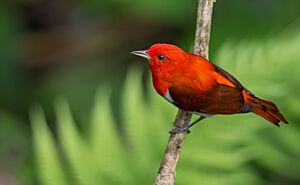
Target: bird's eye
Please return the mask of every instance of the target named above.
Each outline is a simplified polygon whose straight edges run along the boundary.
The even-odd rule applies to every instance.
[[[160,54],[160,56],[159,54],[157,58],[160,60],[164,60],[165,58],[166,57],[162,54]]]

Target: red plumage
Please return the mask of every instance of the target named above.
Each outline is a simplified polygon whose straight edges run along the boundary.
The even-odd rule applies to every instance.
[[[134,51],[133,54],[147,58],[151,69],[153,80],[153,85],[158,93],[176,106],[183,110],[207,116],[209,115],[224,114],[232,114],[252,112],[264,118],[274,124],[278,126],[280,121],[287,122],[274,103],[258,98],[248,90],[234,77],[224,70],[208,61],[203,57],[188,53],[184,51],[176,46],[168,44],[155,44],[147,50],[141,51]]]

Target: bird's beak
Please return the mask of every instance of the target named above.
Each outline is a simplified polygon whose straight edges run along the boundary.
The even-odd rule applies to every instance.
[[[151,58],[147,51],[148,50],[141,50],[137,51],[132,51],[131,54],[145,58],[149,60]]]

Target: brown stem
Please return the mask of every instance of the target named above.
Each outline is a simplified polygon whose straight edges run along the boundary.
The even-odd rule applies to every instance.
[[[175,183],[176,171],[176,167],[184,140],[187,133],[172,133],[170,136],[163,158],[156,178],[155,185],[172,185]],[[194,53],[203,57],[208,58],[209,43],[210,37],[211,24],[213,8],[213,4],[214,0],[198,0],[197,20],[196,27],[195,38]],[[179,109],[174,123],[173,127],[183,127],[187,126],[190,122],[192,114]]]

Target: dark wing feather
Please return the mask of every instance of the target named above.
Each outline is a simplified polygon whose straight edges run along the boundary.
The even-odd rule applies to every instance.
[[[248,93],[249,94],[254,95],[253,93],[246,88],[233,76],[229,73],[223,69],[213,64],[217,73],[218,73],[228,80],[236,86],[236,88],[242,91],[242,90],[246,90]]]
[[[239,90],[243,90],[244,88],[238,80],[233,76],[226,71],[219,67],[215,65],[214,66],[215,68],[217,73],[218,73],[228,80],[236,86]]]
[[[209,114],[231,114],[238,113],[242,111],[244,107],[244,99],[242,93],[239,89],[220,84],[216,84],[214,87],[209,90],[204,92],[200,92],[195,89],[191,87],[185,86],[172,86],[169,88],[169,92],[176,105],[180,108],[187,111],[197,112]]]

